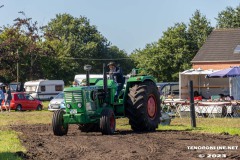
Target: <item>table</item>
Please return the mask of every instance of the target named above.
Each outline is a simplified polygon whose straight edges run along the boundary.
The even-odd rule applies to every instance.
[[[168,110],[175,112],[175,116],[179,116],[181,119],[184,115],[185,117],[185,114],[189,114],[190,113],[190,102],[186,100],[178,99],[165,99],[167,100],[163,100],[165,101],[162,103],[168,106]],[[189,113],[185,113],[188,112],[189,112]]]
[[[238,102],[234,101],[194,101],[194,102],[196,117],[214,117],[212,118],[219,117],[240,117],[240,101]],[[175,116],[179,116],[181,118],[187,116],[189,117],[190,115],[190,103],[188,100],[176,99],[167,99],[163,101],[163,104],[167,106],[167,110],[173,111],[175,112]]]
[[[231,116],[232,110],[232,103],[230,102],[212,102],[206,101],[208,102],[199,102],[197,105],[198,110],[197,111],[200,115],[204,115],[208,114],[208,117],[213,117],[215,118],[216,116],[221,117],[225,117],[229,115]]]

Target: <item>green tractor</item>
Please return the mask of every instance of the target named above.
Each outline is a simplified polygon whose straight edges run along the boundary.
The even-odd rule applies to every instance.
[[[64,88],[64,95],[66,110],[62,109],[55,111],[53,115],[52,124],[54,135],[61,136],[66,135],[68,131],[68,125],[73,124],[77,124],[82,132],[101,131],[102,134],[109,135],[114,134],[116,126],[116,119],[118,118],[127,117],[133,131],[155,131],[160,121],[161,108],[160,105],[160,97],[154,78],[143,73],[141,69],[133,69],[132,74],[129,79],[128,79],[124,88],[119,95],[117,101],[114,100],[114,96],[117,89],[117,83],[113,80],[107,78],[106,67],[104,63],[103,68],[103,78],[89,78],[89,72],[91,69],[91,65],[85,65],[84,68],[86,71],[86,84],[74,87]]]

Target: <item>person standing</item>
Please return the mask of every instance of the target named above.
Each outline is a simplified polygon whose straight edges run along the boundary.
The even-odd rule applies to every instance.
[[[2,103],[5,98],[4,93],[2,89],[2,87],[0,87],[0,109],[2,113]]]
[[[8,105],[9,109],[9,113],[11,109],[11,107],[10,106],[12,98],[11,92],[11,88],[10,90],[9,86],[6,86],[6,90],[7,98],[6,96],[5,106],[7,107]],[[7,108],[6,109],[7,111]]]

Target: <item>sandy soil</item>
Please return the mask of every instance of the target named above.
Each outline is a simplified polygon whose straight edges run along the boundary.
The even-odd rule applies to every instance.
[[[157,160],[158,159],[166,160],[171,159],[175,160],[198,159],[236,159],[240,160],[240,136],[220,135],[200,134],[178,131],[158,131],[150,133],[136,133],[129,131],[118,130],[114,135],[107,136],[97,132],[87,133],[81,132],[76,125],[71,125],[67,136],[58,137],[53,135],[51,124],[47,125],[31,125],[13,126],[12,129],[23,133],[18,135],[22,143],[26,148],[28,150],[26,154],[19,152],[16,153],[24,159],[45,160],[72,160],[87,159],[91,160],[96,159],[149,159]],[[232,149],[219,149],[220,146],[232,147]],[[202,148],[204,147],[212,147],[212,150]],[[200,147],[196,149],[190,147]],[[222,158],[215,158],[220,157]]]

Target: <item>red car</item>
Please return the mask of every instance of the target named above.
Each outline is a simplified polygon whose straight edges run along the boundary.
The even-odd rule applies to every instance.
[[[42,110],[43,106],[41,101],[35,99],[30,95],[26,93],[22,92],[14,92],[16,93],[12,93],[12,97],[11,104],[10,103],[11,110],[21,111],[24,110]],[[2,103],[3,108],[5,108],[5,102]]]

